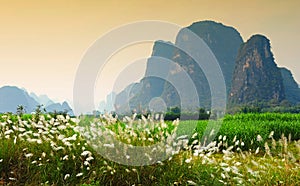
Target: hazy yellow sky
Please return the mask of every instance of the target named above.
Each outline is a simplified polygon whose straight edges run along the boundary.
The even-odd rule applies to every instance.
[[[207,20],[213,20],[236,28],[241,34],[245,41],[253,34],[258,33],[264,34],[270,39],[276,62],[280,66],[285,66],[291,69],[296,79],[300,82],[299,44],[300,40],[300,15],[299,10],[300,0],[254,0],[250,1],[236,0],[153,0],[126,0],[122,1],[86,0],[0,0],[0,77],[0,86],[7,85],[14,85],[25,88],[38,94],[46,94],[59,100],[72,100],[74,76],[81,59],[88,47],[99,37],[110,30],[121,25],[135,21],[150,20],[161,20],[175,23],[183,26],[187,26],[196,21]],[[142,54],[150,54],[151,50]]]

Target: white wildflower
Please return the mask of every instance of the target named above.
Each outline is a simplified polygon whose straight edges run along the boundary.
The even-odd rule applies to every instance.
[[[197,185],[194,181],[190,180],[188,180],[187,183],[189,185]]]
[[[232,160],[232,157],[225,156],[222,158],[226,161],[228,161]]]
[[[59,125],[57,128],[60,130],[65,130],[67,127],[64,125]]]
[[[66,137],[64,135],[60,134],[58,137],[59,140],[62,140]]]
[[[222,163],[224,162],[220,163],[220,166],[223,167],[228,166],[228,164],[226,163]]]
[[[197,138],[198,133],[197,132],[193,134],[191,138],[194,139],[196,136]]]
[[[274,134],[274,131],[271,131],[270,135],[269,133],[269,138],[272,138]]]
[[[64,150],[64,147],[60,146],[56,148],[54,148],[55,151]]]
[[[152,138],[148,138],[148,141],[153,142],[155,140]]]
[[[46,158],[46,153],[44,151],[42,154],[43,159],[45,156]]]
[[[185,160],[185,163],[190,163],[192,159],[193,158],[189,158]]]
[[[64,177],[64,180],[68,179],[70,176],[70,174],[66,174]]]
[[[238,139],[235,143],[235,146],[238,146],[240,142]]]
[[[251,163],[255,166],[259,166],[259,165],[256,161],[252,160],[251,159]]]
[[[259,147],[258,147],[255,152],[255,154],[258,154],[259,152]]]
[[[10,130],[5,131],[4,134],[4,135],[8,135],[14,132],[14,131],[10,129]]]
[[[228,152],[232,150],[233,148],[233,146],[231,146],[227,148],[226,151],[228,151]]]
[[[68,155],[66,155],[61,159],[64,160],[68,160]]]
[[[222,135],[221,134],[218,138],[220,141],[222,139]]]
[[[28,158],[33,156],[33,154],[31,153],[29,153],[24,155],[26,156],[24,157]]]
[[[222,169],[226,172],[230,172],[231,169],[228,167],[224,168],[223,166]]]
[[[68,139],[71,141],[75,141],[77,137],[77,134],[74,134],[73,136]]]
[[[89,155],[89,157],[92,153],[89,151],[83,151],[81,154],[81,156],[85,156]]]
[[[261,136],[259,135],[257,135],[257,141],[259,142],[263,140]]]
[[[90,157],[87,158],[86,161],[90,161],[94,159],[91,155]]]
[[[276,149],[276,142],[273,138],[272,141],[272,149]]]
[[[26,131],[26,129],[21,127],[20,126],[19,131],[22,132]]]
[[[73,144],[68,141],[64,142],[64,145],[69,147],[73,146],[71,145]]]
[[[237,135],[235,135],[232,142],[235,142],[237,137],[235,136]]]
[[[209,135],[210,137],[214,135],[215,131],[216,130],[212,129]]]
[[[78,177],[79,177],[83,175],[83,173],[79,173],[75,176]]]
[[[264,146],[267,154],[270,156],[271,156],[270,149],[267,142],[265,142]]]
[[[236,161],[235,166],[239,166],[243,163],[238,162],[237,163]]]
[[[177,140],[183,140],[188,138],[188,135],[184,135],[177,137]]]

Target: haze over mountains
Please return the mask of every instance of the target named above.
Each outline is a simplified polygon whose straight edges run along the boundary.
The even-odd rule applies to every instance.
[[[36,94],[32,93],[29,94],[26,90],[13,86],[5,86],[0,88],[0,113],[10,112],[15,113],[18,106],[19,105],[20,105],[24,106],[26,113],[30,113],[35,111],[37,105],[43,105],[47,112],[62,112],[66,111],[70,115],[74,115],[74,114],[71,108],[67,102],[60,103],[56,103],[48,98],[49,97],[45,95],[37,96]]]
[[[170,107],[179,106],[184,101],[192,105],[195,101],[191,99],[180,100],[180,96],[174,86],[164,79],[156,77],[148,77],[147,74],[155,73],[159,72],[169,78],[175,77],[178,71],[169,65],[162,66],[163,60],[171,60],[187,73],[192,80],[199,96],[199,103],[198,107],[210,108],[211,104],[211,94],[207,78],[202,70],[192,57],[178,48],[178,46],[189,48],[193,56],[200,56],[204,54],[199,46],[193,45],[193,41],[184,33],[186,28],[198,35],[208,46],[216,57],[218,61],[224,77],[226,88],[226,94],[228,98],[227,106],[229,110],[236,107],[256,105],[262,106],[275,105],[294,105],[300,103],[300,89],[293,77],[291,71],[285,68],[281,68],[277,67],[272,53],[269,39],[262,35],[254,35],[245,43],[236,29],[211,21],[199,21],[183,29],[178,33],[175,44],[165,41],[156,41],[153,47],[152,56],[148,59],[145,77],[138,83],[131,84],[123,91],[116,96],[115,107],[116,111],[122,113],[130,112],[134,110],[138,111],[149,110],[149,103],[155,98],[162,98],[166,107]],[[185,82],[180,83],[185,85]]]
[[[114,110],[118,113],[131,113],[133,110],[139,112],[154,109],[153,104],[160,111],[164,111],[168,107],[175,107],[181,104],[189,106],[183,109],[190,109],[198,107],[210,109],[212,102],[212,95],[206,74],[193,56],[200,58],[205,58],[203,48],[195,43],[192,38],[187,34],[187,30],[191,31],[203,40],[214,55],[219,65],[224,78],[225,92],[217,92],[217,102],[225,101],[218,96],[224,93],[227,97],[226,103],[228,110],[236,110],[241,107],[253,105],[263,107],[283,105],[283,106],[300,104],[300,89],[290,70],[286,68],[277,66],[271,48],[271,42],[266,36],[260,35],[254,35],[244,42],[240,34],[235,28],[211,21],[200,21],[182,29],[177,35],[175,43],[167,41],[157,41],[154,43],[152,53],[148,60],[144,78],[138,83],[134,83],[128,86],[121,92],[117,94],[113,93],[107,96],[107,101],[99,103],[101,107],[109,111]],[[74,114],[67,102],[60,103],[56,103],[50,99],[45,95],[38,96],[17,87],[5,86],[0,89],[0,113],[7,112],[16,112],[17,105],[23,105],[28,113],[34,111],[37,105],[43,104],[48,112],[68,110],[70,115]],[[180,78],[183,71],[192,81],[200,103],[196,102],[193,96],[191,88],[185,80]],[[163,78],[171,80],[180,86],[180,90],[186,90],[185,96],[181,97],[175,85]],[[162,77],[153,77],[152,74],[158,74]],[[188,49],[189,53],[181,49]],[[218,74],[209,74],[213,76]],[[173,65],[170,65],[170,60]]]

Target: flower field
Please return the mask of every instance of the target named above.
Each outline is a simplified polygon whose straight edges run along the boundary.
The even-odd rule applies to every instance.
[[[223,123],[212,142],[208,143],[202,138],[209,121],[182,121],[166,122],[158,115],[154,117],[136,119],[135,115],[121,119],[115,118],[110,115],[102,115],[97,118],[72,118],[60,115],[53,116],[47,115],[26,115],[20,116],[9,114],[0,115],[0,185],[225,185],[300,185],[300,114],[276,114],[266,113],[262,114],[248,114],[228,115],[221,121],[210,121]],[[147,153],[135,155],[129,148],[124,148],[120,144],[145,147],[157,144],[156,149]],[[115,143],[110,136],[114,137],[120,143]],[[156,157],[163,158],[163,161],[155,161]],[[117,163],[111,160],[115,159],[121,163]],[[143,163],[147,164],[144,166],[137,166]]]

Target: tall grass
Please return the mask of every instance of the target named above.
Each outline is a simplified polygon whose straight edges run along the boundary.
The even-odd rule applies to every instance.
[[[226,184],[233,185],[300,185],[300,167],[299,163],[300,149],[299,133],[300,129],[300,115],[286,114],[243,114],[224,117],[221,128],[216,138],[212,143],[202,146],[201,137],[207,126],[207,121],[178,121],[167,123],[159,118],[143,118],[139,120],[132,117],[126,117],[123,122],[109,115],[103,115],[99,118],[87,118],[80,120],[61,116],[53,117],[46,115],[35,117],[28,115],[21,117],[7,114],[0,116],[0,185],[140,185],[222,185]],[[90,135],[96,133],[83,133],[83,131],[90,132],[93,127],[98,130],[111,131],[120,142],[141,146],[148,146],[169,139],[169,143],[164,143],[172,148],[171,155],[164,161],[145,166],[133,166],[119,164],[102,157],[97,148],[92,148],[95,144]],[[124,152],[113,146],[110,151],[121,156]],[[141,159],[146,158],[141,154]]]
[[[300,140],[300,114],[286,114],[269,113],[255,114],[249,113],[247,114],[226,115],[223,120],[222,125],[217,135],[218,136],[225,136],[230,139],[236,139],[244,143],[243,149],[246,150],[253,149],[259,147],[264,147],[264,143],[273,139],[277,140],[281,139],[282,134],[290,138],[289,140]],[[177,131],[179,135],[190,134],[197,133],[198,135],[194,137],[201,139],[202,136],[207,127],[208,121],[203,120],[199,121],[192,120],[188,121],[181,121]],[[229,145],[233,145],[233,142],[228,141]],[[269,135],[272,131],[272,136]]]

